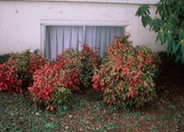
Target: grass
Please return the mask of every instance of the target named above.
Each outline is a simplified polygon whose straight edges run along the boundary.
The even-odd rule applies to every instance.
[[[138,110],[136,109],[131,109],[127,110],[119,109],[113,106],[108,106],[100,101],[101,95],[97,92],[93,90],[83,91],[82,93],[78,93],[74,94],[68,105],[61,107],[58,113],[46,111],[41,108],[42,107],[35,108],[31,101],[22,94],[15,95],[10,92],[0,92],[0,117],[1,115],[0,124],[0,128],[1,132],[29,131],[30,132],[42,131],[46,132],[57,131],[90,131],[94,132],[119,131],[133,132],[134,131],[150,131],[155,132],[161,130],[169,130],[173,131],[182,129],[184,124],[183,119],[184,107],[178,109],[177,106],[173,107],[172,103],[168,101],[167,103],[168,109],[162,110],[161,106],[154,111],[153,110],[154,105],[148,105],[143,109]],[[158,111],[162,111],[162,114],[157,114]]]

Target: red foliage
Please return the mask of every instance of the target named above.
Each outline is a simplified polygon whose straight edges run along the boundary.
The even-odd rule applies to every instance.
[[[35,102],[36,103],[40,102],[44,103],[47,107],[48,109],[52,109],[57,108],[57,102],[61,102],[65,100],[64,95],[68,95],[69,93],[66,89],[70,90],[68,91],[73,91],[80,90],[81,83],[86,87],[88,87],[91,80],[91,76],[93,75],[94,71],[93,72],[94,67],[99,66],[99,57],[92,50],[89,46],[85,45],[83,45],[83,47],[82,51],[76,51],[72,49],[67,50],[62,53],[61,55],[57,55],[56,62],[46,64],[44,67],[39,70],[35,71],[33,77],[33,86],[32,86],[28,88],[31,95],[31,96]],[[59,92],[63,89],[64,87],[64,92]]]
[[[53,108],[57,107],[57,102],[59,102],[59,100],[66,100],[63,96],[70,93],[68,92],[59,92],[60,90],[62,91],[63,88],[66,88],[72,91],[79,90],[80,81],[79,78],[80,71],[78,67],[77,66],[77,59],[75,56],[75,52],[77,52],[72,50],[68,50],[62,54],[57,56],[56,62],[52,63],[48,63],[44,65],[41,69],[34,72],[33,78],[34,82],[33,81],[33,86],[28,88],[29,91],[31,96],[35,102],[36,103],[40,102],[44,103],[49,108],[55,109]],[[71,56],[74,55],[73,57]]]
[[[82,51],[81,49],[80,55],[81,61],[86,61],[93,67],[91,68],[99,67],[100,63],[101,63],[101,59],[100,58],[97,54],[97,52],[95,52],[88,46],[90,45],[85,44],[83,45],[82,46]]]
[[[0,91],[5,91],[12,90],[16,92],[21,92],[21,84],[22,80],[20,79],[18,79],[18,78],[15,73],[16,73],[17,69],[16,67],[10,66],[5,63],[4,63],[0,65]]]
[[[16,53],[11,56],[6,63],[2,64],[0,68],[2,76],[5,77],[5,78],[1,79],[1,81],[5,82],[3,84],[4,86],[1,86],[1,89],[12,90],[12,88],[14,88],[16,92],[21,92],[25,84],[27,86],[32,84],[32,77],[34,72],[42,67],[47,61],[46,59],[37,54],[33,54],[28,50],[22,53]],[[6,78],[8,75],[9,77]],[[2,85],[2,83],[0,84]],[[8,78],[8,81],[7,79]],[[8,82],[9,81],[11,82]]]
[[[42,102],[42,100],[50,100],[50,93],[51,95],[54,91],[54,90],[53,86],[57,85],[58,81],[55,81],[59,79],[58,78],[57,74],[54,73],[54,71],[58,70],[57,67],[51,67],[50,63],[46,64],[45,65],[41,70],[34,71],[36,72],[34,74],[33,77],[34,82],[32,87],[28,87],[28,89],[31,94],[31,96],[35,98],[36,100],[36,102]]]
[[[30,54],[30,60],[29,65],[30,63],[28,74],[34,75],[32,74],[37,70],[41,69],[41,68],[49,61],[41,56],[42,55],[36,54]]]
[[[105,102],[113,104],[119,104],[124,103],[128,105],[134,104],[137,106],[142,106],[146,102],[152,99],[156,94],[155,85],[154,81],[155,75],[158,70],[158,66],[160,62],[158,55],[150,50],[144,46],[134,48],[128,40],[126,36],[121,38],[114,38],[114,44],[108,46],[106,50],[106,55],[103,59],[100,68],[92,78],[92,87],[99,90],[103,92],[104,100]],[[144,100],[141,100],[143,96]]]

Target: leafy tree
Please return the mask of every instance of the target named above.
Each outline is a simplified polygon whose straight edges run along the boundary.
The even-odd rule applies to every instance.
[[[148,5],[141,5],[137,11],[135,15],[142,18],[142,23],[144,27],[149,26],[150,28],[150,30],[154,31],[158,34],[157,35],[156,41],[160,40],[161,42],[161,44],[168,43],[167,52],[168,55],[174,55],[175,57],[175,62],[178,62],[180,59],[183,64],[184,62],[184,0],[160,0],[160,1],[156,6],[157,8],[156,13],[155,11],[157,17],[152,18],[150,15],[150,6]]]

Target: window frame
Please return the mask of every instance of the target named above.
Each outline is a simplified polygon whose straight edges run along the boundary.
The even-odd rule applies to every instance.
[[[51,27],[54,26],[52,27],[58,26],[62,26],[60,27],[68,26],[66,27],[70,26],[73,27],[71,26],[76,27],[82,27],[83,33],[83,37],[84,35],[83,40],[85,44],[86,42],[86,32],[87,34],[86,29],[88,27],[103,27],[101,26],[106,27],[119,27],[124,28],[123,31],[125,34],[126,25],[86,25],[88,24],[80,25],[65,25],[61,24],[63,25],[43,25],[42,34],[42,38],[43,38],[41,46],[41,53],[44,58],[46,53],[45,51],[45,47],[47,42],[47,27]]]
[[[76,21],[70,20],[72,21],[68,20],[69,21],[63,20],[41,20],[40,23],[40,31],[41,29],[40,35],[41,33],[40,38],[40,51],[42,56],[44,56],[44,46],[46,42],[46,27],[49,26],[83,26],[81,27],[86,26],[120,26],[125,28],[124,31],[125,32],[126,32],[126,28],[129,24],[128,25],[129,21]],[[85,32],[83,32],[83,35],[85,35]]]

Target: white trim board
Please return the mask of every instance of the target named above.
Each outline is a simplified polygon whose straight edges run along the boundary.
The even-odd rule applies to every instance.
[[[17,1],[32,2],[76,2],[91,3],[115,3],[130,4],[156,4],[161,0],[0,0],[1,1]]]

